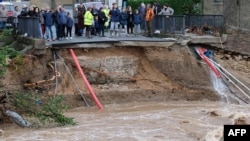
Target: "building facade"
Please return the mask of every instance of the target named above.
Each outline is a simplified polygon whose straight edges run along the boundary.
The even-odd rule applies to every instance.
[[[234,27],[242,29],[250,30],[250,7],[249,9],[250,5],[249,0],[203,0],[203,14],[222,15],[224,15],[225,25],[230,27]]]

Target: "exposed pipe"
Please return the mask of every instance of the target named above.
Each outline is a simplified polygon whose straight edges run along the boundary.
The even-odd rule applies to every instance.
[[[223,67],[219,64],[215,62],[211,59],[210,60],[211,62],[216,65],[224,71],[231,77],[234,79],[245,88],[250,92],[250,88],[249,88],[243,83],[234,76]]]
[[[196,48],[196,50],[199,55],[207,64],[212,70],[216,75],[218,78],[221,78],[221,76],[217,69],[215,67],[208,59],[204,54],[204,51],[207,49],[201,48]]]
[[[75,86],[79,92],[83,100],[87,107],[89,107],[89,105],[86,99],[83,94],[83,93],[78,86],[74,78],[69,69],[65,63],[62,57],[56,52],[55,51],[56,54],[62,62],[64,66],[69,74]]]
[[[227,80],[228,78],[229,83],[231,83],[238,89],[249,99],[250,99],[249,95],[243,90],[234,82],[221,70],[220,71],[219,66],[216,66],[217,69],[218,67],[218,69],[222,75],[226,77]],[[249,103],[244,100],[240,98],[239,99],[248,104]],[[237,97],[239,97],[238,95]]]
[[[71,55],[78,70],[85,84],[93,99],[96,105],[97,105],[99,109],[103,109],[103,107],[96,96],[86,77],[85,74],[84,74],[82,69],[77,58],[76,57],[75,53],[74,53],[73,49],[69,49]]]

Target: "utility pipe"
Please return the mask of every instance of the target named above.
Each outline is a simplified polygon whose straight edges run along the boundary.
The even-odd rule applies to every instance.
[[[243,90],[234,82],[223,72],[222,71],[221,69],[220,71],[220,66],[216,66],[217,69],[218,67],[218,69],[223,76],[225,76],[226,80],[227,78],[230,84],[231,83],[238,89],[250,100],[250,96]],[[246,103],[248,102],[246,102],[241,99],[239,100],[241,100]]]
[[[210,59],[211,62],[216,65],[224,71],[230,76],[234,79],[245,88],[250,92],[250,88],[248,87],[234,76],[232,74],[219,64]]]
[[[77,58],[76,57],[75,53],[74,53],[73,49],[69,49],[71,55],[78,70],[85,84],[93,99],[95,103],[98,107],[99,109],[103,109],[103,107],[96,96],[93,90],[86,77],[85,74],[84,74],[82,69]]]
[[[201,48],[197,48],[197,51],[200,56],[207,64],[212,70],[216,75],[218,78],[221,78],[221,76],[217,69],[215,67],[204,54],[204,51],[207,49]]]
[[[77,84],[77,83],[69,69],[61,56],[56,52],[55,52],[57,56],[58,58],[59,56],[59,58],[63,64],[66,69],[66,70],[69,74],[75,86],[79,92],[83,100],[87,107],[89,107],[89,105],[84,95],[83,96],[83,92],[82,92]]]

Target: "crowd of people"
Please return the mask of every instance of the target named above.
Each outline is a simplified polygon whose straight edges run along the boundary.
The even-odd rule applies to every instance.
[[[18,5],[14,9],[13,17],[25,16],[32,17],[36,17],[39,19],[38,28],[39,37],[47,40],[48,41],[62,40],[71,39],[75,36],[82,36],[88,38],[92,38],[95,36],[106,37],[105,32],[107,30],[109,30],[110,37],[120,37],[123,33],[127,36],[138,36],[142,34],[142,33],[146,33],[146,36],[152,37],[153,31],[153,20],[155,15],[174,15],[174,10],[165,3],[162,8],[158,3],[144,5],[146,4],[142,3],[138,9],[134,9],[130,6],[120,9],[115,2],[112,5],[112,9],[105,5],[98,9],[94,3],[92,7],[85,8],[82,2],[75,10],[73,15],[66,11],[62,5],[58,5],[56,9],[54,10],[47,7],[43,9],[39,9],[39,7],[33,5],[28,7],[24,4],[20,11]],[[7,16],[3,5],[1,10],[0,8],[0,17]],[[14,20],[15,26],[18,26],[18,18]],[[72,29],[74,29],[75,35],[72,34]]]

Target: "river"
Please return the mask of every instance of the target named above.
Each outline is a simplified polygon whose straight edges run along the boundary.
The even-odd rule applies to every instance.
[[[241,124],[250,123],[249,117],[250,117],[249,111],[250,107],[249,105],[239,105],[229,104],[222,102],[211,102],[207,101],[197,102],[191,102],[177,101],[179,102],[151,103],[129,103],[121,105],[106,105],[103,111],[99,111],[96,107],[86,108],[85,107],[72,109],[65,114],[68,116],[74,117],[78,124],[79,125],[73,126],[56,127],[35,129],[33,128],[23,128],[13,125],[5,128],[3,134],[0,138],[1,141],[60,141],[137,141],[194,141],[198,140],[215,141],[219,141],[223,131],[223,124],[230,124],[239,123]]]

